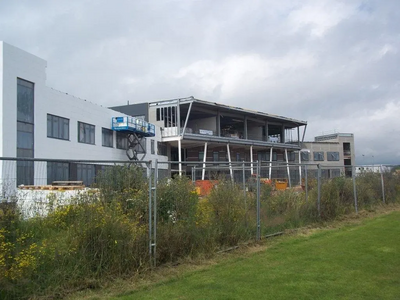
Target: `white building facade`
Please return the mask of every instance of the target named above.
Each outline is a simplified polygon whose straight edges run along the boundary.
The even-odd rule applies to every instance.
[[[126,134],[113,131],[111,121],[113,117],[126,115],[115,111],[52,89],[46,86],[46,61],[22,50],[0,41],[0,143],[0,157],[52,159],[56,160],[129,161],[126,153],[127,145]],[[15,180],[17,185],[22,184],[30,184],[35,185],[46,184],[54,180],[82,180],[89,184],[96,171],[96,165],[92,164],[77,163],[72,165],[64,161],[56,162],[48,162],[46,167],[38,167],[39,162],[25,161],[14,162],[15,166],[11,168],[4,160],[1,165],[1,179]],[[161,140],[160,128],[156,126],[156,136],[143,139],[143,147],[147,151],[137,156],[144,160],[152,160],[167,161],[167,156],[157,154],[157,146]]]

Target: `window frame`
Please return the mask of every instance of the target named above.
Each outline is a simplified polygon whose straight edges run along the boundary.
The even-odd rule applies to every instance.
[[[340,161],[340,155],[339,151],[330,151],[328,152],[327,153],[327,160],[330,161]]]
[[[78,142],[81,143],[95,145],[95,125],[79,121],[78,122]],[[81,124],[83,127],[83,133],[81,130]],[[83,135],[83,140],[82,137],[82,133]]]
[[[113,148],[114,141],[113,134],[113,130],[106,128],[102,127],[102,146],[104,147]],[[105,141],[108,141],[108,143],[105,143]],[[111,140],[110,138],[111,136]]]
[[[325,152],[323,151],[314,151],[313,154],[313,161],[325,161]]]
[[[69,141],[70,139],[70,119],[63,117],[47,113],[47,137],[61,140],[65,140]],[[55,130],[54,121],[57,120],[57,137],[54,133]],[[65,136],[65,125],[67,125],[67,137],[63,137]],[[50,121],[49,119],[50,116]],[[49,127],[50,124],[50,129]]]

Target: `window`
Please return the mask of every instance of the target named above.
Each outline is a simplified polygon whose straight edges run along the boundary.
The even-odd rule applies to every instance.
[[[161,142],[157,142],[157,151],[158,155],[167,156],[167,145],[165,143]]]
[[[272,156],[272,161],[277,161],[278,160],[277,153],[278,152],[273,151]]]
[[[34,158],[34,83],[23,80],[18,78],[17,81],[17,157],[30,158]],[[34,185],[34,161],[17,161],[17,185],[23,184],[28,185]]]
[[[314,160],[315,161],[324,161],[324,152],[313,152]]]
[[[204,152],[202,151],[201,150],[198,154],[199,161],[203,161],[204,159]]]
[[[126,133],[118,132],[116,134],[116,147],[119,149],[127,150],[128,148],[128,142],[127,135]]]
[[[69,165],[68,163],[58,162],[47,162],[47,184],[52,184],[53,181],[68,181],[69,179]]]
[[[113,131],[109,129],[103,128],[102,129],[102,146],[107,147],[113,147]]]
[[[339,152],[327,152],[327,160],[330,161],[339,161]]]
[[[18,78],[17,81],[17,121],[29,123],[34,124],[34,83],[23,80]]]
[[[83,181],[83,184],[87,186],[90,186],[93,182],[94,184],[95,176],[95,167],[94,165],[84,164],[77,164],[77,180],[79,181]]]
[[[61,139],[65,140],[69,140],[69,119],[49,114],[47,114],[47,137]]]
[[[295,161],[295,153],[293,152],[288,152],[288,160],[291,161]]]
[[[82,122],[78,122],[78,142],[82,143],[91,144],[95,144],[95,126],[93,125],[87,124]]]
[[[309,161],[309,152],[301,152],[301,161]]]
[[[152,138],[151,143],[151,154],[155,154],[155,142]]]
[[[213,161],[219,161],[219,152],[213,152]]]
[[[241,161],[240,157],[240,153],[236,153],[236,161]]]

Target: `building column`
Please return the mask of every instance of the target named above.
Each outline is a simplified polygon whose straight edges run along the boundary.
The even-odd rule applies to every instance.
[[[207,146],[208,144],[209,143],[205,142],[204,149],[203,161],[202,176],[202,180],[206,179],[205,178],[205,170],[206,166],[205,161],[206,163],[207,150]]]
[[[231,179],[233,182],[233,172],[232,168],[231,159],[230,151],[229,142],[227,145],[227,151],[228,157],[229,167]]]
[[[269,162],[270,160],[269,167],[269,180],[271,180],[272,172],[272,167],[273,151],[273,147],[271,147],[270,150],[270,158]]]
[[[254,174],[253,165],[253,147],[251,144],[250,149],[250,158],[251,166],[250,164],[251,168],[251,175]]]
[[[179,168],[179,176],[182,176],[182,164],[181,149],[182,151],[181,144],[181,140],[179,137],[178,142],[178,152]]]
[[[286,161],[287,169],[288,179],[289,187],[291,187],[290,171],[288,157],[288,153],[286,148],[285,150]]]

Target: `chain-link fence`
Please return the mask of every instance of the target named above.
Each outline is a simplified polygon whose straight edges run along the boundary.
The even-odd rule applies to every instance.
[[[188,256],[202,256],[233,248],[242,243],[281,233],[286,229],[298,227],[385,204],[400,202],[400,176],[395,166],[328,166],[321,164],[280,164],[273,162],[189,162],[184,163],[149,161],[138,162],[126,161],[85,161],[18,159],[0,159],[1,180],[0,229],[0,297],[48,294],[60,294],[60,286],[68,290],[74,287],[83,288],[107,278],[131,275],[167,262],[175,261]]]

